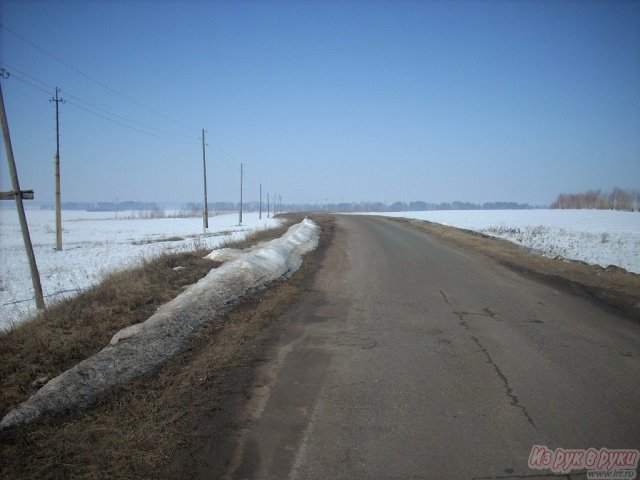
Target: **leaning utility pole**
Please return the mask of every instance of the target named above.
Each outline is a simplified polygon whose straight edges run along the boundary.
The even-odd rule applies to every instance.
[[[56,113],[56,153],[54,158],[55,170],[55,198],[56,220],[56,251],[62,251],[62,233],[61,210],[60,174],[60,162],[59,133],[59,103],[63,103],[66,101],[59,97],[59,88],[55,87],[55,97],[51,98],[50,102],[55,103]]]
[[[262,217],[262,184],[260,184],[259,204],[259,219],[263,218]]]
[[[208,227],[208,211],[207,188],[206,161],[205,152],[205,131],[206,130],[202,129],[202,145],[203,167],[204,189],[204,199],[203,222],[203,228],[205,232]]]
[[[31,274],[35,297],[36,305],[37,309],[44,309],[45,306],[39,274],[29,232],[23,202],[23,198],[33,198],[33,191],[21,191],[11,143],[9,128],[3,99],[2,90],[0,84],[0,119],[9,168],[12,181],[13,190],[12,194],[15,199],[25,248],[27,255]],[[7,78],[9,74],[2,70],[0,74],[3,78]]]
[[[240,200],[239,221],[239,225],[242,225],[243,204],[243,165],[241,162],[240,177]]]

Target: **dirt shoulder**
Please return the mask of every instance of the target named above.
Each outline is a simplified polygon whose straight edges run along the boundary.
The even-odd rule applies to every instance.
[[[0,462],[5,477],[13,478],[188,478],[205,463],[208,471],[215,470],[210,462],[226,462],[225,448],[231,448],[230,439],[237,427],[233,422],[236,409],[242,406],[253,386],[255,368],[268,345],[279,335],[278,319],[300,293],[307,289],[333,234],[333,221],[328,217],[316,217],[322,228],[319,248],[307,255],[300,270],[286,280],[277,283],[265,291],[251,295],[239,306],[196,334],[182,353],[170,361],[158,372],[135,381],[117,390],[86,411],[74,412],[63,418],[50,418],[40,423],[19,429],[14,438],[0,440]],[[210,452],[213,447],[220,453],[215,459],[199,456],[199,452]]]
[[[567,289],[574,293],[583,295],[620,311],[636,321],[640,321],[640,275],[615,267],[604,268],[578,261],[548,258],[528,251],[524,248],[506,240],[491,237],[475,232],[425,221],[397,218],[387,218],[390,220],[406,224],[455,247],[461,248],[488,257],[502,265],[517,272],[552,283],[558,287]]]

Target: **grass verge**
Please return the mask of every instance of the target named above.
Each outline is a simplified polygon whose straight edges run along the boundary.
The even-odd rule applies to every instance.
[[[232,411],[244,400],[251,387],[255,366],[260,360],[263,350],[278,333],[278,318],[297,296],[308,288],[332,235],[334,225],[329,218],[317,220],[323,227],[320,247],[306,256],[300,269],[291,277],[258,294],[251,295],[239,306],[194,335],[183,352],[170,361],[158,372],[128,384],[106,396],[89,409],[69,417],[46,419],[42,422],[19,429],[14,437],[0,442],[0,464],[6,478],[119,478],[124,479],[193,478],[189,470],[197,467],[206,471],[208,459],[198,458],[198,452],[210,451],[211,444],[227,445],[234,428]],[[258,233],[262,240],[268,239],[264,233]],[[249,239],[241,248],[253,244]],[[300,219],[289,217],[292,222]]]
[[[39,315],[0,334],[0,416],[4,416],[12,408],[29,397],[48,381],[79,362],[100,351],[117,331],[147,319],[161,306],[179,295],[185,287],[196,282],[219,264],[204,258],[211,250],[200,249],[191,252],[167,253],[145,261],[137,267],[111,273],[98,285],[73,297],[56,302]],[[281,236],[292,223],[293,218],[275,229],[258,230],[250,234],[243,240],[224,244],[234,248],[245,248],[256,243]]]

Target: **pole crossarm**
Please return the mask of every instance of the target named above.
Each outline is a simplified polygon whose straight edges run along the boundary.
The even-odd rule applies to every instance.
[[[25,200],[32,200],[36,197],[33,190],[22,190],[17,192],[13,191],[9,192],[0,192],[0,200],[14,200],[18,196]]]

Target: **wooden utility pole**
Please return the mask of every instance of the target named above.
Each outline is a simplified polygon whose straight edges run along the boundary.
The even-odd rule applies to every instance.
[[[61,209],[60,165],[59,126],[59,103],[63,103],[66,101],[59,97],[59,88],[55,87],[55,96],[49,100],[55,104],[56,112],[56,153],[54,158],[55,172],[55,193],[56,227],[56,251],[62,251],[62,232]]]
[[[270,205],[269,198],[269,194],[267,191],[267,218],[270,218]]]
[[[203,167],[204,189],[204,199],[203,222],[203,228],[205,231],[205,234],[208,227],[208,211],[207,188],[206,161],[205,152],[205,131],[206,130],[202,129],[202,149]]]
[[[241,162],[240,177],[240,200],[239,221],[239,225],[242,225],[243,204],[243,165]]]
[[[11,143],[9,128],[2,92],[0,84],[0,118],[10,174],[12,179],[13,193],[16,203],[24,244],[28,259],[31,274],[35,297],[36,305],[37,309],[44,309],[45,306],[39,274],[27,224],[23,202],[23,198],[33,198],[33,191],[21,191]],[[8,74],[3,69],[0,74],[4,78],[8,78]]]
[[[259,219],[263,218],[262,217],[262,184],[260,184],[259,204]]]

